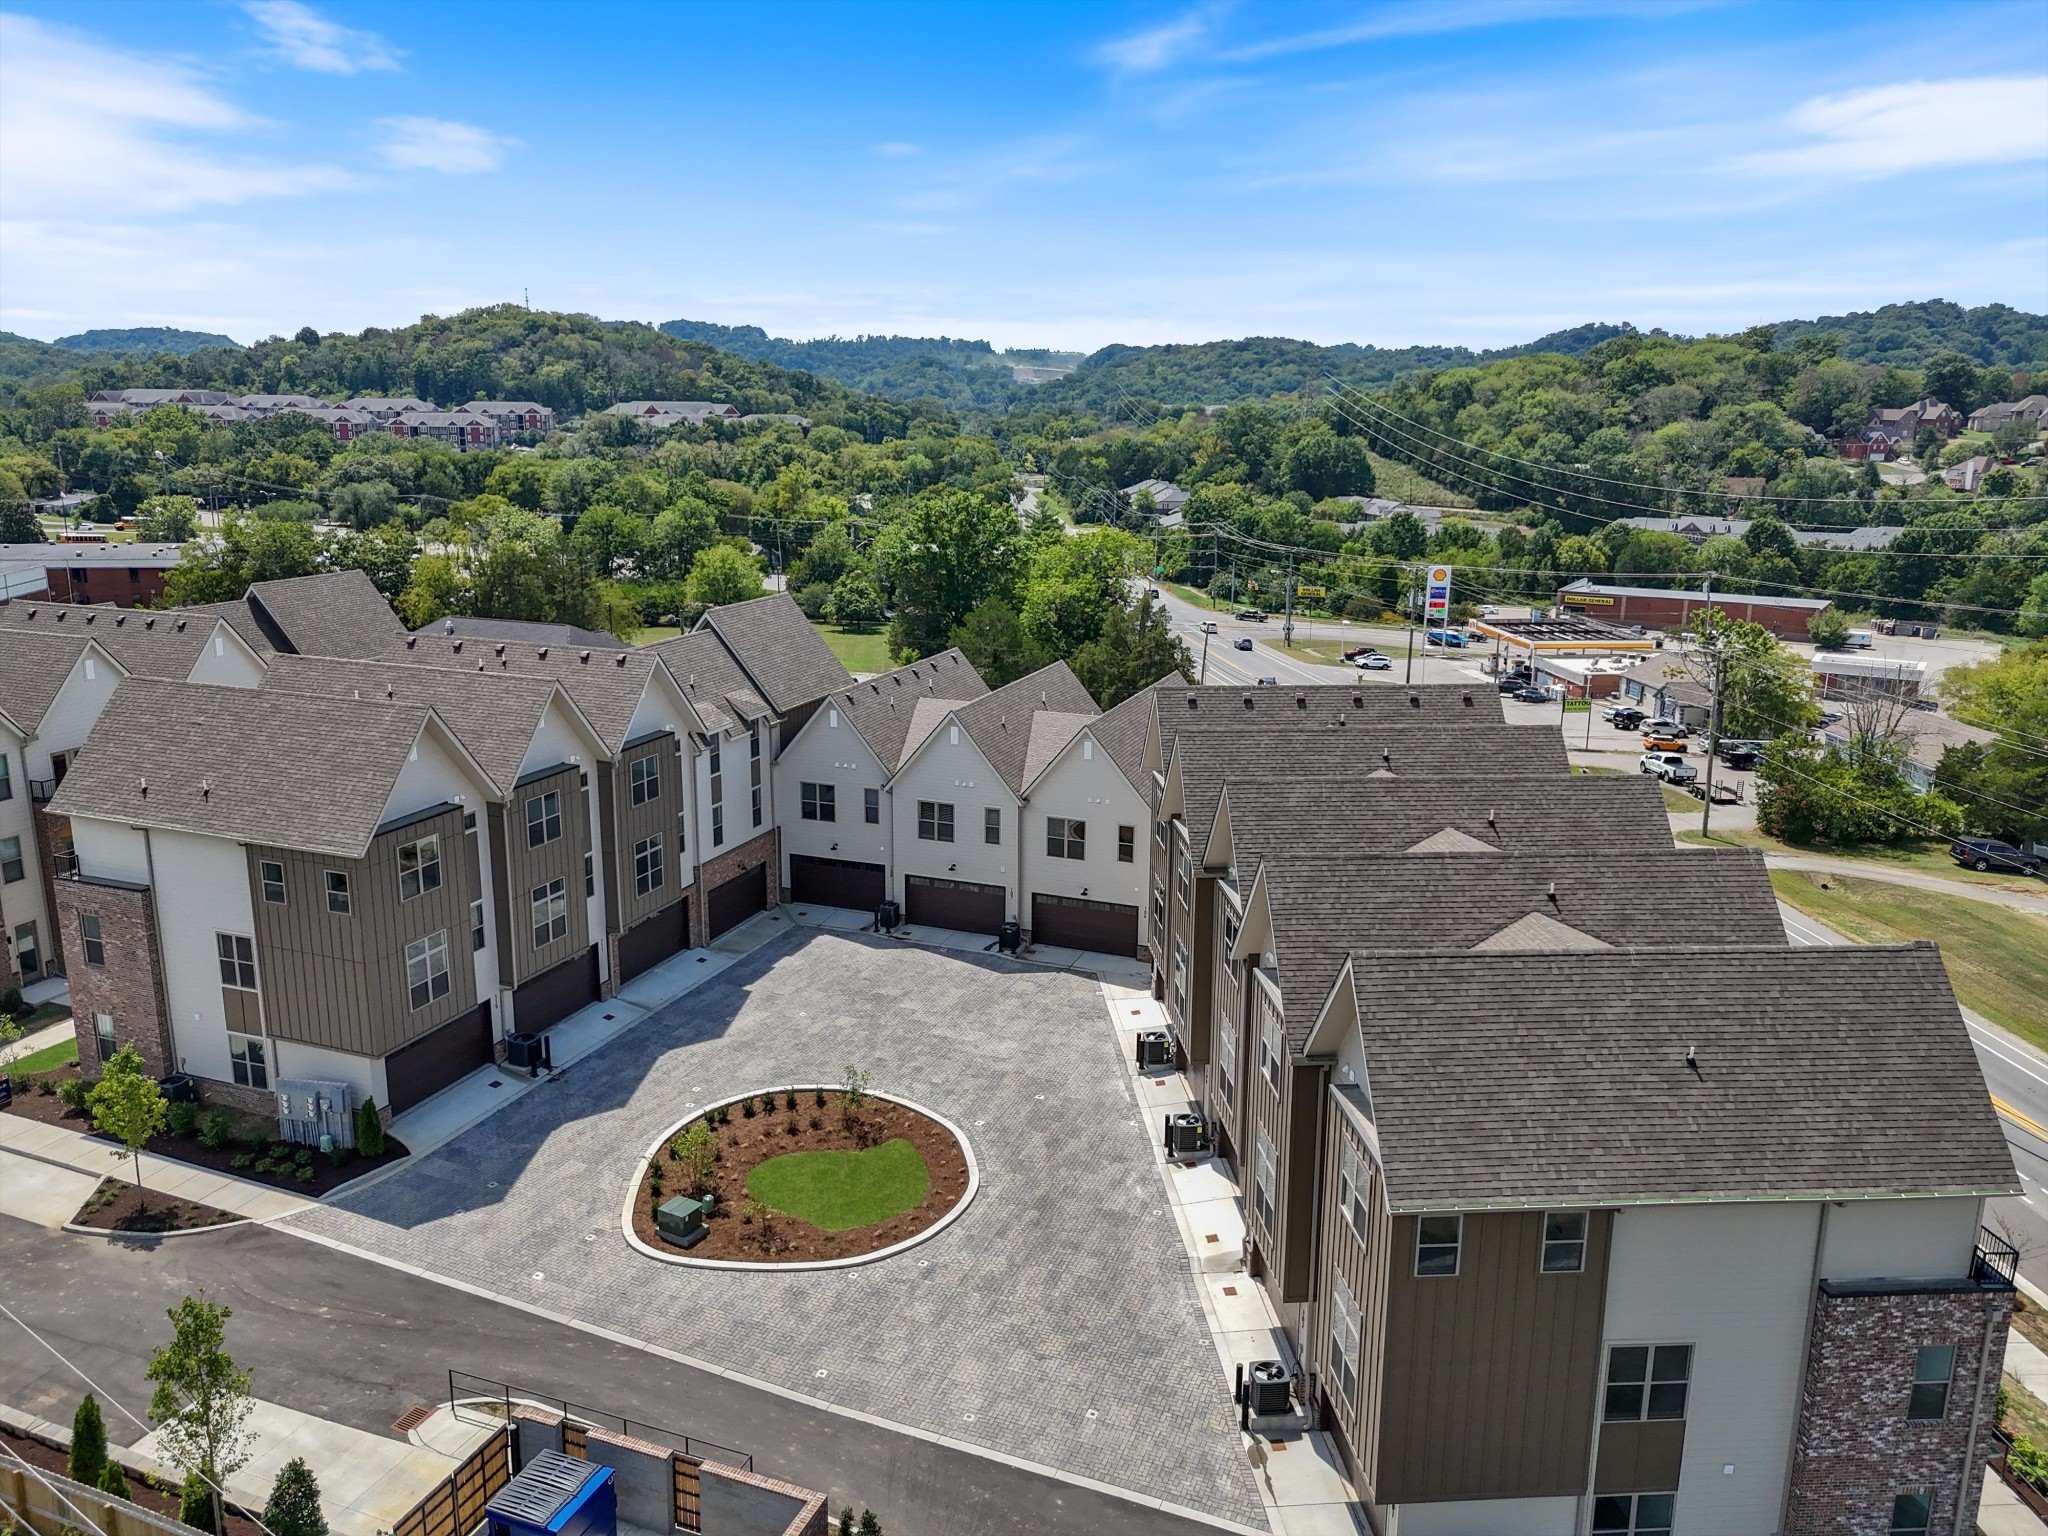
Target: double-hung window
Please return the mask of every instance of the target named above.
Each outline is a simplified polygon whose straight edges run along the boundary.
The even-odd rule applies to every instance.
[[[1350,1404],[1356,1405],[1359,1368],[1360,1334],[1360,1311],[1341,1274],[1333,1274],[1332,1298],[1331,1353],[1332,1373],[1343,1399]]]
[[[664,860],[662,838],[658,833],[635,844],[634,851],[635,884],[636,894],[644,897],[661,888],[664,883]]]
[[[836,822],[836,788],[835,784],[804,781],[800,785],[801,800],[800,819],[827,822]]]
[[[448,994],[450,986],[446,929],[406,945],[405,955],[410,1006],[415,1011]]]
[[[935,841],[950,843],[954,841],[954,807],[952,803],[924,801],[918,801],[918,836],[920,840]]]
[[[1258,1131],[1255,1135],[1253,1178],[1253,1202],[1256,1215],[1261,1225],[1269,1235],[1274,1231],[1275,1192],[1277,1181],[1277,1168],[1274,1145],[1264,1131]]]
[[[441,865],[438,836],[428,836],[398,848],[398,864],[401,901],[410,900],[441,887]]]
[[[262,1038],[230,1032],[227,1037],[229,1045],[232,1077],[236,1084],[257,1089],[267,1089],[268,1083],[266,1043]]]
[[[1945,1418],[1954,1366],[1955,1350],[1954,1345],[1928,1345],[1916,1349],[1914,1381],[1908,1398],[1907,1419],[1917,1421],[1937,1421]]]
[[[1173,857],[1178,898],[1183,906],[1192,909],[1191,893],[1192,887],[1192,857],[1188,849],[1176,842],[1173,849]]]
[[[1369,1219],[1367,1197],[1369,1175],[1365,1159],[1346,1136],[1341,1142],[1338,1200],[1341,1213],[1361,1240],[1367,1239]]]
[[[1610,1348],[1602,1417],[1607,1421],[1659,1421],[1682,1420],[1686,1413],[1692,1346],[1685,1344],[1617,1345]]]
[[[658,798],[660,794],[659,757],[651,755],[633,760],[629,771],[631,804],[639,805]]]
[[[984,842],[989,845],[999,845],[1001,841],[1001,810],[997,807],[986,807],[984,811]]]
[[[21,837],[16,836],[0,839],[0,883],[15,883],[25,879],[25,865],[23,857]]]
[[[557,840],[562,836],[562,823],[559,791],[550,790],[526,800],[525,811],[529,848],[536,848]]]
[[[1057,817],[1047,817],[1047,855],[1052,858],[1081,860],[1086,858],[1086,821]]]
[[[1462,1216],[1453,1215],[1423,1215],[1418,1217],[1415,1265],[1414,1273],[1418,1277],[1454,1277],[1458,1274],[1462,1236]]]
[[[100,1012],[95,1014],[95,1039],[98,1059],[102,1064],[111,1059],[118,1049],[115,1032],[114,1020],[111,1014]]]
[[[750,781],[752,826],[757,829],[763,825],[763,783],[761,727],[756,724],[750,728]]]
[[[253,940],[248,936],[217,932],[217,955],[223,987],[244,991],[255,991],[257,987],[257,975],[253,949]]]
[[[1128,825],[1118,825],[1118,862],[1129,864],[1134,862],[1135,852],[1135,827]]]
[[[340,915],[349,915],[352,911],[352,905],[349,875],[344,871],[326,870],[324,874],[324,885],[328,912]]]
[[[1595,1498],[1591,1530],[1594,1536],[1671,1536],[1675,1498],[1673,1493],[1643,1493],[1628,1495],[1606,1495]]]
[[[714,847],[722,846],[724,841],[724,811],[721,736],[714,734],[709,738],[708,759],[711,811],[712,843]]]
[[[11,769],[11,760],[7,754],[0,752],[0,802],[11,800],[13,796]]]
[[[487,939],[484,903],[481,899],[473,900],[470,906],[470,922],[473,953],[485,949]]]
[[[283,905],[287,902],[284,865],[279,861],[263,860],[258,862],[263,900],[269,904]]]
[[[869,787],[863,790],[863,807],[864,823],[872,825],[879,824],[879,788]]]
[[[1283,1091],[1283,1066],[1285,1054],[1280,1015],[1270,999],[1261,990],[1257,999],[1260,1063],[1261,1071],[1273,1092],[1279,1096]]]
[[[1219,1006],[1217,1013],[1217,1031],[1218,1047],[1216,1059],[1219,1086],[1226,1105],[1234,1107],[1236,1102],[1236,1075],[1239,1063],[1239,1033],[1236,1020],[1228,1006]]]
[[[1185,1020],[1186,1014],[1188,987],[1189,953],[1184,942],[1176,937],[1173,948],[1172,982],[1172,1001],[1177,1016]]]
[[[84,962],[89,965],[100,966],[105,964],[105,950],[102,920],[97,914],[81,913],[79,922]]]
[[[1542,1273],[1581,1273],[1585,1268],[1588,1216],[1586,1212],[1550,1212],[1545,1215],[1540,1267]]]
[[[531,890],[530,898],[533,946],[539,950],[565,937],[567,932],[567,905],[564,881],[559,878]]]

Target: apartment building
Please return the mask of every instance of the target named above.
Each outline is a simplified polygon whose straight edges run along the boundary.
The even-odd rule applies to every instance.
[[[2020,1188],[1937,952],[1930,946],[1795,949],[1776,945],[1667,951],[1678,973],[1698,978],[1674,1008],[1645,1008],[1633,987],[1641,959],[1622,950],[1371,950],[1350,955],[1307,1035],[1307,1054],[1331,1061],[1312,1246],[1318,1280],[1301,1312],[1312,1392],[1381,1531],[1405,1536],[1940,1532],[1971,1530],[2012,1300],[2013,1250],[1981,1230],[1983,1201]]]
[[[12,602],[55,602],[132,607],[160,599],[168,574],[182,562],[182,545],[128,543],[60,543],[0,544],[0,612]]]
[[[179,615],[209,615],[224,618],[258,655],[282,653],[344,657],[371,657],[387,653],[407,637],[404,626],[366,573],[353,568],[299,577],[253,583],[241,599],[178,608]]]
[[[95,1063],[132,1042],[154,1074],[190,1073],[205,1097],[270,1114],[285,1083],[318,1084],[330,1097],[403,1109],[492,1057],[492,999],[478,994],[479,967],[462,959],[496,942],[483,915],[485,862],[470,815],[497,799],[498,787],[430,706],[128,678],[115,690],[50,806],[71,821],[78,868],[57,882],[57,919],[79,951],[70,978],[82,1060]]]
[[[453,415],[480,417],[493,423],[502,439],[523,436],[530,438],[542,436],[554,430],[557,420],[552,409],[536,401],[510,401],[481,400],[468,402],[453,408]]]
[[[707,609],[696,628],[715,635],[739,665],[753,689],[777,717],[772,755],[779,756],[784,743],[794,738],[826,696],[851,684],[854,680],[792,598],[785,593],[771,593],[758,598]]]

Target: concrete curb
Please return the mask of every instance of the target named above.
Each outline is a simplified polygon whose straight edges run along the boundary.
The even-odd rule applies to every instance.
[[[939,1235],[966,1211],[979,1189],[979,1167],[971,1145],[958,1126],[934,1111],[902,1096],[870,1089],[866,1096],[905,1106],[938,1124],[954,1137],[967,1162],[968,1186],[951,1208],[934,1225],[894,1245],[865,1254],[822,1261],[782,1263],[709,1259],[658,1250],[637,1237],[633,1229],[633,1213],[644,1170],[681,1129],[710,1111],[771,1090],[758,1089],[706,1103],[670,1126],[652,1142],[636,1168],[622,1205],[621,1228],[628,1245],[644,1256],[675,1266],[710,1270],[783,1273],[848,1269],[866,1265],[904,1253]],[[789,1084],[772,1091],[825,1092],[843,1091],[843,1085],[817,1084]]]

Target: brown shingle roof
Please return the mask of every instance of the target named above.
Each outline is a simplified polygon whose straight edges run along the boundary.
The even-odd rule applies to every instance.
[[[920,700],[964,702],[988,694],[987,685],[962,652],[953,648],[865,681],[851,683],[830,696],[829,705],[837,707],[871,748],[886,771],[892,772],[900,765],[912,732],[912,723]]]
[[[54,814],[92,816],[346,857],[360,857],[370,844],[397,779],[432,712],[427,707],[131,678],[118,687],[52,802]]]
[[[1659,989],[1658,1006],[1644,1006],[1642,955],[1592,953],[1541,955],[1390,953],[1356,957],[1350,970],[1391,1200],[1400,1208],[1777,1196],[2018,1193],[2020,1186],[1938,952],[1926,945],[1675,950],[1657,956],[1660,974],[1682,979]]]
[[[1092,697],[1064,661],[1058,661],[953,710],[957,721],[1012,792],[1021,794],[1030,746],[1033,715],[1041,711],[1093,717],[1100,713]]]
[[[767,701],[760,696],[716,632],[699,630],[645,648],[662,659],[711,730],[723,730],[773,713]]]
[[[393,642],[404,637],[406,629],[365,572],[351,569],[252,584],[246,597],[251,607],[285,642],[279,648],[303,654],[352,657],[372,656],[389,650]]]
[[[1152,689],[1143,689],[1115,705],[1091,722],[1090,729],[1123,774],[1141,794],[1149,795],[1149,778],[1143,766],[1145,744],[1155,705]],[[1187,685],[1177,672],[1155,685],[1155,689]]]
[[[444,669],[495,672],[553,679],[561,684],[610,752],[621,747],[659,659],[654,649],[611,650],[418,635],[401,637],[400,644],[375,659]]]
[[[212,613],[195,613],[183,609],[155,612],[123,608],[110,604],[86,605],[19,601],[0,605],[0,624],[39,631],[84,631],[100,642],[132,675],[186,680],[203,654],[221,617]]]
[[[82,630],[76,633],[48,634],[13,628],[0,631],[0,712],[8,716],[23,732],[37,733],[47,712],[79,658],[96,639]]]
[[[756,691],[777,714],[784,714],[849,684],[852,677],[787,593],[775,593],[747,601],[711,608],[700,619],[699,628],[715,631],[737,659]]]

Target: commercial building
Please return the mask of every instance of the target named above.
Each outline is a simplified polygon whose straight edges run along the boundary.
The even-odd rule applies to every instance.
[[[1594,617],[1615,625],[1635,625],[1668,631],[1684,627],[1698,613],[1711,606],[1735,618],[1757,623],[1782,639],[1805,639],[1812,617],[1832,606],[1827,599],[1782,597],[1605,585],[1582,578],[1557,590],[1557,606],[1564,611]]]
[[[157,601],[162,597],[167,574],[181,563],[182,546],[171,544],[115,543],[85,543],[0,544],[0,603],[30,599],[67,603],[109,604],[126,608]]]

